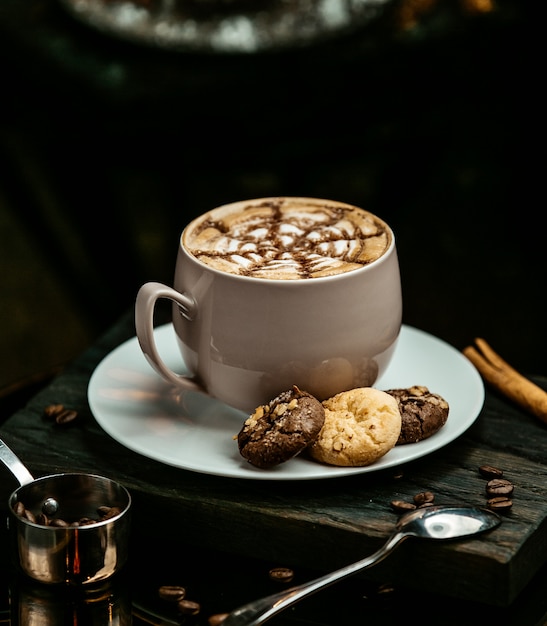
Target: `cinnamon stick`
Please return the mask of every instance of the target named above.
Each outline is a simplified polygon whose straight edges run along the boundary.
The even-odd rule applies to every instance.
[[[484,379],[498,391],[523,408],[547,424],[547,392],[519,373],[497,354],[483,338],[475,338],[475,346],[467,346],[462,353],[472,362]]]

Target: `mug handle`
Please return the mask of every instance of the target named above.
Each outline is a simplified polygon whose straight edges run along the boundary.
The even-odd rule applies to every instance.
[[[170,287],[158,282],[149,282],[142,285],[137,294],[135,306],[135,317],[136,335],[142,351],[147,360],[156,372],[169,382],[188,390],[207,393],[202,386],[189,376],[175,373],[165,364],[158,351],[154,334],[154,311],[157,300],[161,298],[169,299],[178,305],[182,310],[183,315],[190,320],[194,317],[196,305],[194,300]]]

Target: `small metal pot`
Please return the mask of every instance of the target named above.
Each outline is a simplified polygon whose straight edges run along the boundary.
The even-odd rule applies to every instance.
[[[96,475],[83,473],[70,473],[56,474],[34,479],[14,453],[0,439],[0,458],[18,479],[21,485],[9,497],[9,515],[8,519],[14,563],[26,575],[39,582],[51,584],[79,584],[88,585],[106,580],[121,569],[127,560],[130,532],[131,497],[126,488],[111,479]],[[110,511],[101,515],[102,507],[108,507]]]

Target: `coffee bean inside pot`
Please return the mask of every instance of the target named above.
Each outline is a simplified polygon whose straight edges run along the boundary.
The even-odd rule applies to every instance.
[[[116,506],[103,505],[97,508],[98,518],[82,517],[78,518],[80,519],[68,521],[61,518],[53,517],[48,517],[43,511],[35,516],[30,510],[26,508],[23,502],[17,501],[13,506],[13,511],[19,517],[24,518],[31,522],[44,526],[60,527],[77,526],[84,526],[107,520],[121,513],[122,509]]]
[[[20,517],[24,516],[25,507],[23,503],[19,501],[17,501],[14,505],[13,509],[15,514]]]
[[[36,516],[36,523],[40,525],[47,526],[49,525],[49,520],[47,516],[42,512]]]

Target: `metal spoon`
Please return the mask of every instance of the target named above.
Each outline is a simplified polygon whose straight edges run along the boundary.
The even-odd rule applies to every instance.
[[[320,590],[371,566],[382,560],[398,545],[406,538],[413,537],[442,540],[454,539],[477,534],[497,527],[501,522],[501,518],[490,510],[472,507],[444,506],[434,506],[415,510],[402,516],[398,521],[394,532],[380,549],[371,555],[363,559],[324,576],[303,584],[249,603],[231,612],[223,622],[221,626],[259,626],[280,612],[304,598]]]
[[[32,475],[15,453],[9,448],[5,442],[0,439],[0,460],[12,473],[19,482],[21,486],[28,484],[34,481],[34,477]],[[47,515],[52,515],[57,511],[59,506],[57,501],[51,497],[47,497],[44,501],[42,507],[43,512]]]

